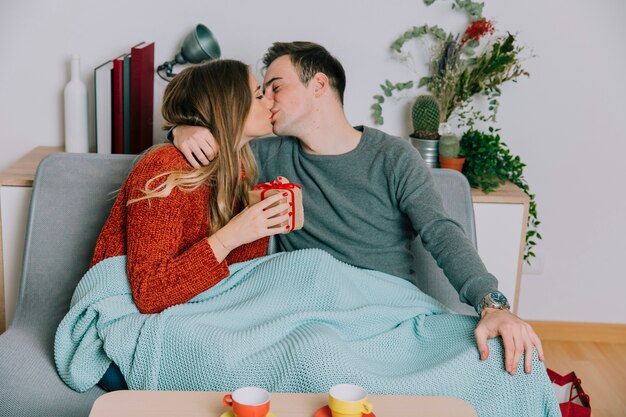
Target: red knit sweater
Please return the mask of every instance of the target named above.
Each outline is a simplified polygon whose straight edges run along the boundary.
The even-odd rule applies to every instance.
[[[107,258],[127,254],[129,280],[135,302],[141,313],[157,313],[173,305],[183,303],[215,285],[229,275],[228,263],[235,263],[266,255],[268,237],[239,247],[232,251],[223,262],[218,263],[207,239],[209,227],[208,205],[212,190],[205,185],[191,192],[185,192],[175,188],[168,197],[143,200],[127,206],[127,201],[145,195],[141,191],[148,180],[161,173],[178,170],[189,170],[190,166],[178,150],[171,145],[159,148],[143,157],[132,170],[122,187],[97,242],[91,266]],[[165,176],[154,182],[154,187],[165,180]]]

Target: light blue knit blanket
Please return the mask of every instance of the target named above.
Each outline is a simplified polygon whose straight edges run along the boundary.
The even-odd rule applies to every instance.
[[[133,301],[126,273],[126,257],[109,258],[94,266],[81,280],[72,299],[71,309],[58,327],[55,342],[55,360],[58,372],[65,383],[76,391],[85,391],[97,383],[113,360],[120,368],[131,389],[228,391],[244,386],[259,386],[274,392],[324,392],[336,383],[357,383],[372,393],[454,396],[470,402],[481,416],[559,416],[560,412],[543,365],[534,355],[532,375],[524,374],[522,362],[515,377],[504,371],[500,338],[490,340],[491,359],[480,362],[473,332],[477,321],[474,317],[452,314],[442,305],[405,280],[378,272],[359,269],[340,262],[321,250],[309,249],[264,257],[230,266],[231,276],[185,304],[172,307],[159,314],[145,315],[139,312]]]

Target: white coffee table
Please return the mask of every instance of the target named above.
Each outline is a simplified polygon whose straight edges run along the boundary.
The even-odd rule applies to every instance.
[[[144,416],[157,417],[173,416],[180,417],[218,417],[228,409],[222,405],[223,392],[154,391],[115,391],[99,397],[95,402],[88,417],[140,417]],[[457,398],[428,396],[371,395],[367,396],[374,407],[374,413],[379,417],[478,417],[471,405]],[[313,417],[316,410],[327,404],[327,394],[319,394],[271,393],[271,411],[278,417]]]

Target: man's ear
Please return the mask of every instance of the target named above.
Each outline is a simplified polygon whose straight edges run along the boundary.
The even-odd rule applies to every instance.
[[[312,77],[311,81],[313,84],[315,97],[318,98],[322,96],[327,93],[330,89],[330,83],[329,79],[326,74],[322,73],[323,72],[318,72]]]

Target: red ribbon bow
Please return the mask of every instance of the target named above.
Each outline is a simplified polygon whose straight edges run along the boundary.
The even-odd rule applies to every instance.
[[[263,190],[280,189],[291,190],[295,188],[300,189],[302,188],[299,185],[291,183],[284,183],[279,180],[272,180],[274,181],[254,185],[252,190]]]

